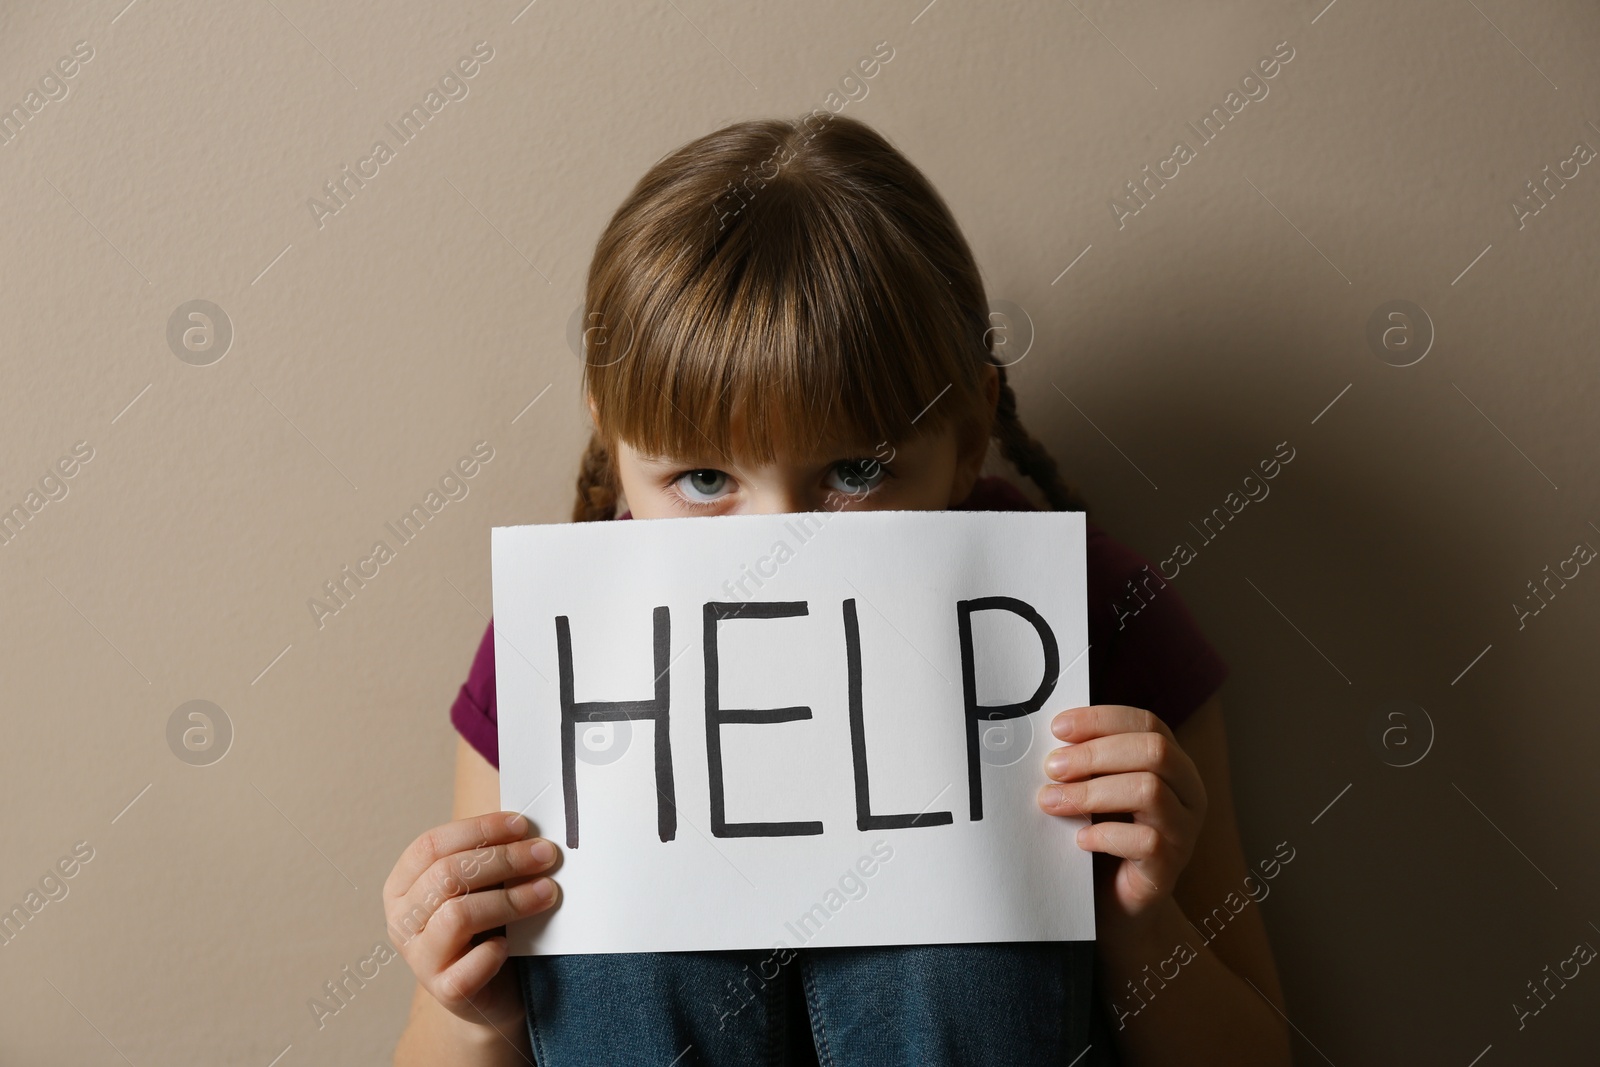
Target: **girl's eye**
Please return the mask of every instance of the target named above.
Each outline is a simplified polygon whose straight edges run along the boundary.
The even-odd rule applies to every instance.
[[[877,487],[884,480],[891,475],[887,467],[875,459],[866,459],[843,461],[835,466],[834,471],[839,475],[841,484],[837,486],[841,491],[853,495],[866,493]]]
[[[700,505],[712,503],[718,498],[718,493],[725,485],[728,477],[725,472],[712,469],[696,469],[680,475],[676,482],[687,502],[691,504]],[[701,493],[708,494],[701,497]]]

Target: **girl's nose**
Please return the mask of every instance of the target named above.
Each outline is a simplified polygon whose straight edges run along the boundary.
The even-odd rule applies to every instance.
[[[821,501],[813,499],[814,495],[801,487],[790,485],[769,485],[758,487],[751,495],[751,506],[747,513],[762,514],[793,513],[821,509]]]

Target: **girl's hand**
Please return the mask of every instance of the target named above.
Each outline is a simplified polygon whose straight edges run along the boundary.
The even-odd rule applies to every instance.
[[[1078,846],[1119,858],[1101,904],[1115,908],[1116,917],[1138,919],[1169,895],[1191,857],[1206,812],[1207,798],[1199,771],[1163,721],[1147,710],[1117,705],[1097,705],[1064,710],[1052,719],[1051,732],[1069,745],[1051,751],[1046,760],[1046,774],[1060,784],[1042,785],[1037,798],[1041,808],[1052,815],[1110,816],[1078,830]]]
[[[456,1016],[480,1025],[520,1025],[524,1010],[515,971],[502,969],[508,954],[504,935],[474,941],[474,935],[550,908],[557,899],[557,885],[548,878],[529,879],[553,865],[559,854],[555,844],[542,838],[522,839],[531,826],[525,817],[509,811],[445,823],[422,834],[405,849],[385,883],[383,893],[388,934],[424,989]]]

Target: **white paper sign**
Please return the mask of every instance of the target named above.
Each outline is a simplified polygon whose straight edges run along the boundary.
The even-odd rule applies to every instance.
[[[507,928],[513,955],[1093,939],[1092,856],[1073,840],[1084,820],[1048,815],[1036,803],[1056,712],[1088,703],[1085,526],[1081,512],[870,511],[745,515],[496,527],[491,534],[502,808],[524,812],[564,853],[553,875],[564,894],[557,908]]]

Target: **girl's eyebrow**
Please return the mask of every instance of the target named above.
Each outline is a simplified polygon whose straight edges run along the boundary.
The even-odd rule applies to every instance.
[[[641,462],[647,465],[665,468],[670,467],[677,467],[697,469],[708,469],[716,466],[717,461],[713,460],[707,464],[700,461],[711,459],[707,455],[693,454],[686,457],[658,454],[653,455],[640,453],[639,458]]]

